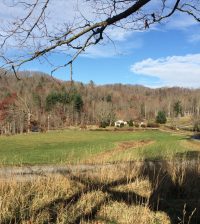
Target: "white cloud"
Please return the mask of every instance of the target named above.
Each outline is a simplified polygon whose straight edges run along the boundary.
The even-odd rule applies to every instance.
[[[132,31],[128,31],[124,29],[117,27],[113,27],[115,28],[109,28],[105,31],[104,40],[101,44],[95,45],[92,46],[86,49],[86,50],[82,56],[92,58],[109,58],[121,55],[129,54],[132,50],[138,48],[142,46],[142,41],[137,38]],[[128,40],[131,36],[132,40],[132,41]],[[108,40],[107,36],[108,37],[110,38]]]
[[[132,39],[121,41],[123,40],[119,41],[115,40],[113,45],[112,41],[108,43],[95,45],[88,48],[86,50],[82,56],[90,58],[110,58],[118,56],[127,55],[131,53],[133,53],[134,49],[137,49],[142,47],[143,43],[143,41],[136,36],[132,35],[131,38]]]
[[[88,20],[95,21],[98,15],[93,13],[94,9],[93,9],[91,4],[86,1],[78,0],[61,0],[57,1],[50,1],[50,2],[47,8],[46,14],[48,19],[46,24],[47,28],[50,33],[55,33],[65,29],[67,25],[71,24],[81,26],[81,20],[84,24],[83,17]],[[127,54],[128,48],[124,45],[127,40],[133,33],[132,31],[128,31],[124,29],[117,27],[108,27],[105,32],[116,44],[116,50],[112,43],[107,40],[105,36],[104,40],[105,47],[101,45],[102,46],[94,46],[88,49],[84,54],[88,57],[112,57],[121,54]],[[12,2],[12,0],[8,0],[7,2],[0,2],[0,8],[3,9],[0,13],[0,20],[4,21],[3,26],[9,28],[8,23],[17,18],[24,17],[26,12],[20,4],[14,7],[9,7],[9,1]],[[8,39],[8,41],[14,45],[15,41],[14,38]],[[137,40],[133,47],[141,45]],[[48,45],[45,38],[42,43]],[[133,49],[132,43],[129,43],[130,49]],[[32,45],[32,40],[30,40],[30,45]],[[38,39],[39,43],[42,41]],[[39,32],[37,29],[35,32]],[[68,53],[72,53],[69,50]]]
[[[189,37],[189,42],[192,43],[196,43],[200,41],[200,33],[196,33],[192,35]]]
[[[82,19],[80,13],[88,20],[94,21],[98,18],[101,20],[103,17],[99,14],[95,13],[94,5],[92,5],[90,1],[74,0],[58,0],[54,1],[50,1],[47,9],[46,14],[48,17],[48,21],[47,26],[50,31],[61,28],[63,24],[71,22],[72,23],[76,23],[76,22],[80,23]],[[19,4],[14,7],[8,7],[14,0],[4,0],[0,2],[0,9],[1,7],[0,16],[0,21],[3,20],[6,25],[6,19],[7,21],[11,19],[24,17],[27,11],[23,9],[22,5]],[[178,12],[172,16],[167,22],[166,27],[170,29],[182,29],[187,28],[193,25],[197,24],[193,18],[183,13],[178,13]],[[130,36],[130,32],[123,31],[122,29],[116,27],[114,30],[109,29],[108,33],[112,36],[110,37],[119,40],[125,40],[128,34]],[[160,0],[152,0],[151,5],[147,4],[144,8],[149,14],[149,10],[154,11],[158,8],[159,10],[162,6]],[[167,9],[170,9],[174,3],[172,0],[168,2]],[[24,0],[29,3],[34,1],[32,0]],[[40,12],[38,8],[35,12],[36,14]],[[74,20],[75,17],[78,20]]]
[[[195,21],[193,17],[186,14],[177,12],[177,13],[175,14],[171,17],[170,18],[166,23],[166,28],[169,29],[180,30],[184,30],[188,28],[192,28],[190,27],[198,24],[197,21]]]
[[[46,24],[49,31],[53,31],[53,29],[58,29],[66,23],[67,24],[79,22],[80,24],[80,11],[83,16],[89,20],[90,19],[94,19],[94,16],[91,10],[91,5],[86,3],[85,1],[73,0],[61,0],[57,1],[50,1],[45,12],[46,12],[46,18],[47,16]],[[10,21],[15,20],[18,18],[24,18],[27,14],[29,10],[25,9],[25,7],[21,4],[17,4],[12,7],[14,1],[10,0],[6,1],[0,2],[0,9],[1,7],[0,15],[0,19],[4,19],[4,24],[6,24]],[[37,16],[37,14],[41,12],[41,4],[38,4],[38,6],[34,11],[33,15],[30,17],[30,21]],[[27,2],[29,3],[34,0],[26,0],[23,2]]]
[[[131,66],[131,71],[136,74],[145,75],[151,77],[156,77],[160,79],[161,86],[171,86],[194,87],[200,87],[200,54],[187,54],[189,55],[181,56],[171,56],[163,58],[154,59],[150,58],[144,60],[136,63]]]
[[[109,27],[106,31],[105,33],[108,35],[111,40],[116,41],[126,41],[133,33],[133,31],[129,31],[125,29],[118,27]]]
[[[109,46],[103,45],[94,45],[96,46],[92,46],[86,49],[86,50],[82,55],[83,57],[94,58],[110,58],[116,56],[118,53],[115,49]]]
[[[48,30],[53,33],[59,32],[59,30],[63,30],[66,24],[79,22],[83,19],[79,17],[81,12],[83,16],[89,20],[95,20],[97,15],[93,13],[94,8],[92,8],[90,1],[74,0],[56,0],[54,1],[50,1],[47,10],[48,23],[47,24]],[[91,57],[112,57],[117,55],[126,54],[135,48],[141,47],[142,43],[135,38],[136,31],[129,31],[122,29],[118,27],[111,28],[107,28],[106,32],[113,41],[115,41],[116,49],[110,44],[106,45],[106,47],[99,46],[91,47],[86,51],[85,55]],[[14,1],[12,0],[4,0],[0,2],[0,9],[1,7],[0,16],[0,22],[4,21],[2,26],[7,27],[6,24],[11,18],[18,17],[23,17],[25,12],[19,4],[17,7],[8,7],[5,5]],[[191,25],[196,24],[192,18],[182,14],[177,13],[166,25],[167,28],[180,29],[191,26]],[[151,7],[153,8],[157,6],[159,8],[159,0],[153,0]],[[159,25],[154,25],[150,30],[154,29],[158,29]],[[27,2],[33,2],[33,0],[24,0]],[[11,43],[15,40],[11,39]],[[146,9],[148,10],[149,5]],[[44,38],[45,45],[46,43]],[[73,19],[76,18],[76,20]]]

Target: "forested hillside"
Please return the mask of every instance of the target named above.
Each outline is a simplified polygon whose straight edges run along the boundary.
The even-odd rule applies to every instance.
[[[23,72],[19,75],[22,80],[17,80],[15,76],[10,74],[2,75],[0,83],[0,130],[1,134],[20,133],[34,131],[46,131],[44,130],[63,128],[72,125],[82,125],[99,124],[105,121],[111,125],[117,119],[140,121],[150,121],[154,120],[159,111],[164,111],[167,116],[172,118],[176,116],[189,116],[193,119],[200,116],[200,89],[190,89],[174,87],[175,88],[166,88],[152,89],[142,86],[124,85],[120,84],[106,85],[96,85],[92,81],[87,84],[79,83],[75,82],[73,83],[56,80],[45,74],[37,72]]]

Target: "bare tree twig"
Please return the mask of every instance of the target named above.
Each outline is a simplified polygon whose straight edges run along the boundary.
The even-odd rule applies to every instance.
[[[20,52],[24,53],[26,48],[29,53],[20,55],[14,58],[8,56],[5,52],[0,54],[0,59],[2,59],[1,68],[10,69],[17,76],[16,70],[20,69],[23,64],[24,64],[43,57],[48,61],[48,57],[49,53],[53,53],[57,50],[64,49],[65,46],[67,52],[71,53],[71,58],[65,64],[56,66],[52,70],[52,74],[59,69],[67,66],[73,63],[82,52],[86,50],[89,46],[98,44],[103,41],[104,37],[108,40],[111,40],[108,34],[104,33],[107,27],[119,27],[132,30],[140,30],[149,29],[152,24],[160,23],[162,21],[172,16],[177,11],[190,15],[198,22],[200,22],[200,8],[198,0],[194,0],[190,2],[186,2],[183,0],[175,0],[170,2],[170,3],[165,0],[160,0],[160,9],[156,11],[156,7],[151,7],[152,0],[89,0],[87,1],[92,7],[96,16],[95,19],[87,19],[83,12],[78,7],[78,20],[74,17],[71,23],[66,23],[61,27],[56,27],[55,31],[49,30],[47,25],[49,17],[45,16],[51,2],[50,0],[35,0],[31,3],[27,0],[22,1],[17,0],[9,7],[15,7],[22,5],[25,11],[25,16],[13,22],[11,27],[6,30],[0,30],[0,41],[1,49],[3,50],[9,47],[14,47]],[[8,44],[13,39],[14,44]],[[19,50],[19,44],[22,50]]]

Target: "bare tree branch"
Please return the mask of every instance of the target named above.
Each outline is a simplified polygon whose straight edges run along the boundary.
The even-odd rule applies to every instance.
[[[16,20],[12,21],[8,27],[0,28],[0,44],[2,53],[0,53],[1,67],[6,69],[10,69],[17,76],[18,69],[24,64],[43,57],[48,61],[48,55],[57,51],[64,50],[72,56],[65,64],[56,66],[52,70],[52,74],[59,69],[67,66],[73,63],[79,55],[92,45],[95,45],[103,41],[104,37],[109,41],[109,35],[105,32],[108,27],[120,27],[125,29],[140,30],[149,29],[152,24],[160,23],[162,21],[172,16],[176,11],[187,14],[192,17],[198,22],[200,22],[200,11],[199,0],[194,0],[190,2],[183,0],[165,1],[167,0],[159,0],[157,5],[151,0],[87,0],[85,1],[81,0],[81,3],[90,5],[94,16],[92,19],[87,17],[81,10],[81,8],[77,7],[77,15],[69,21],[56,27],[50,29],[48,23],[49,18],[48,15],[52,2],[49,0],[32,0],[31,2],[27,0],[21,1],[15,0],[12,5],[8,6],[14,9],[19,6],[23,7],[24,13],[21,18],[17,17]],[[13,57],[9,56],[6,51],[12,48],[17,49],[18,54]]]

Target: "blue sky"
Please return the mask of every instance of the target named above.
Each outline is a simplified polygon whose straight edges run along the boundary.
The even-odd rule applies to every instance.
[[[155,87],[170,86],[192,87],[196,88],[200,87],[200,64],[198,64],[198,74],[195,76],[192,65],[193,61],[199,61],[200,57],[200,38],[195,38],[197,25],[189,26],[190,27],[170,28],[166,27],[166,25],[162,25],[159,29],[154,29],[139,33],[134,33],[126,39],[122,41],[116,41],[116,49],[111,45],[93,47],[98,49],[98,53],[87,56],[80,56],[75,62],[73,68],[73,77],[75,81],[80,81],[87,84],[91,79],[97,84],[109,84],[113,83],[134,84],[144,85],[155,88]],[[134,64],[139,63],[149,58],[153,60],[158,60],[162,58],[166,60],[167,57],[178,59],[175,57],[182,57],[181,60],[187,58],[187,55],[191,55],[192,59],[184,60],[184,64],[188,62],[188,69],[192,71],[185,75],[183,66],[179,59],[177,67],[180,71],[178,73],[174,67],[172,62],[166,65],[170,68],[166,71],[170,74],[166,78],[163,78],[162,74],[150,74],[147,72],[140,71],[136,72],[131,69]],[[51,68],[39,63],[32,63],[25,66],[34,70],[39,70],[50,73]],[[60,69],[60,70],[54,74],[55,77],[64,80],[69,80],[69,68]],[[52,60],[58,63],[65,60],[65,56],[61,55],[57,55],[52,58]],[[123,52],[123,46],[127,47]],[[192,80],[188,81],[187,76]],[[127,49],[129,45],[131,49]]]
[[[88,83],[91,79],[97,84],[109,84],[116,83],[145,85],[153,88],[167,86],[176,86],[198,88],[200,87],[200,37],[199,24],[195,23],[193,19],[185,15],[176,14],[171,18],[160,26],[159,24],[143,32],[130,32],[120,29],[116,29],[113,31],[108,31],[115,43],[115,47],[110,42],[102,46],[100,45],[92,47],[89,49],[74,62],[73,69],[73,80]],[[23,69],[42,71],[50,74],[52,68],[46,64],[42,64],[36,61],[25,65]],[[69,68],[64,68],[54,73],[54,77],[64,80],[69,80]],[[63,53],[49,57],[56,64],[65,63],[67,58]]]

